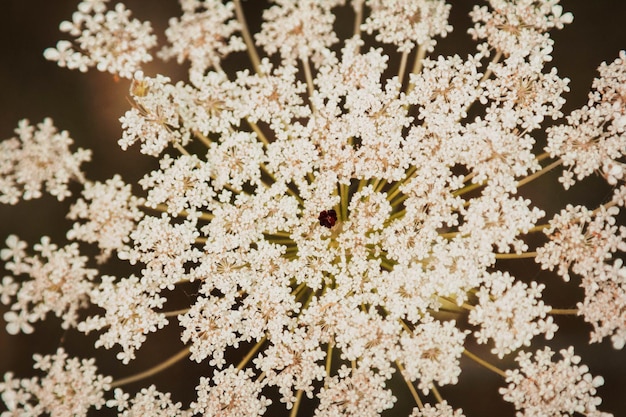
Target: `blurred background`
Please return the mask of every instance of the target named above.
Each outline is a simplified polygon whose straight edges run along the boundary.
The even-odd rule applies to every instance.
[[[116,81],[113,76],[93,71],[85,74],[60,68],[42,57],[43,50],[66,36],[58,31],[59,22],[70,19],[78,0],[3,0],[0,23],[0,139],[10,138],[20,118],[28,118],[33,125],[50,116],[59,129],[69,131],[77,146],[93,149],[93,159],[84,166],[89,179],[104,180],[120,172],[126,182],[133,183],[156,166],[154,159],[140,155],[136,146],[123,153],[116,143],[121,136],[119,117],[129,108],[127,80]],[[598,65],[604,61],[612,62],[626,45],[626,2],[615,0],[563,0],[564,10],[574,12],[574,23],[553,34],[556,43],[553,63],[561,75],[572,79],[564,113],[584,105]],[[124,366],[114,359],[114,352],[93,352],[94,337],[86,337],[71,330],[64,333],[55,317],[37,325],[34,335],[10,336],[0,330],[0,372],[13,371],[19,378],[35,375],[31,368],[33,353],[53,353],[59,345],[81,358],[96,355],[101,373],[121,377],[143,370],[174,354],[183,346],[166,342],[178,336],[179,329],[171,325],[164,333],[149,337],[133,365]],[[555,350],[573,344],[594,375],[603,375],[606,384],[598,392],[604,401],[601,409],[626,417],[626,351],[615,351],[607,341],[589,346],[587,342],[590,328],[582,319],[574,317],[556,317],[561,330],[556,339],[547,343]],[[47,195],[40,199],[13,206],[0,206],[0,241],[3,247],[6,236],[15,233],[32,245],[43,235],[50,235],[56,243],[65,244],[65,231],[72,225],[64,217],[72,200],[60,203]],[[463,358],[459,385],[441,388],[441,392],[454,407],[462,407],[467,417],[513,415],[513,406],[500,400],[497,389],[504,384],[499,377]],[[577,203],[605,201],[611,192],[598,181],[589,181],[564,194],[552,176],[526,192],[548,213],[562,207],[564,199]],[[174,399],[186,405],[193,399],[193,390],[200,375],[211,375],[207,364],[187,365],[181,362],[152,380],[161,391],[172,391]],[[472,51],[472,43],[465,31],[471,23],[467,15],[472,3],[465,0],[453,0],[451,21],[455,32],[439,42],[434,54],[458,54],[463,57]],[[177,0],[133,0],[124,2],[138,19],[151,21],[162,45],[168,17],[181,15]],[[574,280],[568,286],[557,281],[545,295],[558,308],[575,308],[574,295],[581,296]],[[510,265],[522,279],[554,283],[553,275],[540,270],[532,263]],[[176,81],[185,78],[186,67],[158,61],[146,66],[146,74],[164,73]],[[386,415],[406,415],[414,405],[402,381],[393,380],[394,391],[399,400],[395,409]],[[253,32],[265,2],[248,0],[244,3]],[[271,408],[267,415],[287,415],[283,408]],[[140,383],[124,387],[131,392],[145,385]],[[484,346],[473,350],[487,356]],[[505,368],[512,358],[508,357],[499,366]],[[351,27],[352,19],[337,24]],[[301,415],[309,415],[304,402]],[[0,306],[0,313],[4,314],[8,307]],[[74,196],[80,191],[74,187]]]

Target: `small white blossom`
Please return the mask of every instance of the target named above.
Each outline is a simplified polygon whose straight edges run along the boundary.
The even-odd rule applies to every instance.
[[[572,112],[567,118],[567,123],[551,127],[548,131],[548,144],[545,148],[553,157],[557,156],[561,158],[565,167],[561,181],[566,189],[575,183],[574,176],[578,182],[594,172],[600,172],[612,186],[624,179],[624,169],[623,158],[626,153],[626,89],[626,51],[621,51],[619,57],[610,64],[603,63],[599,68],[600,77],[594,80],[588,103],[581,108]]]
[[[291,408],[296,398],[293,392],[303,391],[309,398],[313,398],[313,381],[319,381],[323,379],[326,373],[321,361],[325,358],[326,354],[319,346],[319,340],[307,338],[302,328],[292,332],[285,332],[279,337],[274,336],[275,342],[254,360],[255,367],[266,375],[265,381],[270,386],[277,386],[281,395],[281,402],[286,403],[287,408]]]
[[[133,242],[123,246],[118,252],[118,256],[132,264],[140,262],[146,267],[142,270],[142,277],[141,281],[145,291],[149,293],[155,293],[166,288],[173,289],[175,284],[183,279],[187,273],[186,262],[196,262],[200,254],[199,250],[193,246],[199,233],[196,227],[196,218],[172,225],[171,218],[164,212],[160,217],[146,216],[138,223],[136,228],[129,235]]]
[[[175,57],[180,64],[187,60],[191,62],[190,73],[194,76],[201,76],[206,70],[215,66],[225,57],[232,52],[244,50],[245,46],[241,38],[232,34],[240,30],[240,24],[234,19],[234,6],[232,2],[224,3],[218,0],[207,0],[202,2],[180,1],[183,8],[183,15],[179,18],[170,18],[169,26],[165,33],[170,44],[159,52],[160,58],[169,59]]]
[[[186,145],[190,138],[190,132],[184,129],[180,129],[181,123],[178,107],[173,105],[177,91],[175,87],[171,85],[168,77],[158,75],[154,78],[144,77],[143,73],[139,71],[134,74],[135,85],[131,86],[131,92],[134,102],[133,108],[125,113],[120,119],[123,131],[122,138],[117,142],[124,151],[138,140],[141,144],[141,152],[153,156],[158,156],[170,144]]]
[[[614,349],[622,349],[626,344],[626,271],[622,259],[617,258],[612,265],[604,264],[603,280],[595,277],[585,277],[581,285],[585,291],[584,301],[578,303],[579,315],[583,316],[585,320],[593,325],[593,329],[591,333],[590,342],[599,342],[609,335]]]
[[[156,45],[156,36],[152,34],[152,29],[149,22],[142,22],[136,19],[131,19],[131,12],[121,3],[117,3],[112,10],[107,10],[108,0],[89,0],[79,3],[78,10],[72,15],[72,21],[63,21],[60,25],[60,30],[76,38],[74,43],[64,40],[58,42],[56,48],[49,48],[45,50],[44,55],[48,60],[56,61],[60,67],[65,67],[86,72],[89,67],[96,67],[98,71],[108,72],[123,78],[132,78],[133,73],[139,69],[142,64],[151,61],[152,57],[148,51]]]
[[[80,148],[73,154],[68,147],[74,143],[67,131],[58,131],[49,117],[35,127],[25,119],[21,120],[15,130],[17,136],[0,142],[0,203],[9,204],[17,204],[20,199],[27,200],[41,198],[43,188],[60,201],[71,195],[67,185],[71,179],[80,182],[86,181],[79,165],[91,159],[91,151]]]
[[[193,210],[205,207],[208,201],[212,200],[216,194],[211,185],[211,169],[209,165],[196,157],[183,155],[173,160],[169,155],[165,155],[160,161],[160,169],[152,172],[138,182],[145,190],[149,190],[146,200],[146,206],[156,208],[161,204],[165,204],[169,214],[175,215],[185,210]]]
[[[542,247],[538,248],[536,260],[545,269],[557,269],[557,273],[566,281],[570,280],[569,271],[581,276],[585,276],[599,280],[606,280],[604,262],[610,259],[616,251],[626,252],[626,227],[617,224],[616,216],[619,212],[618,207],[604,208],[595,213],[585,207],[568,205],[565,209],[555,215],[550,222],[550,227],[544,230],[550,240]]]
[[[321,389],[319,394],[320,404],[315,413],[315,417],[345,416],[357,416],[361,417],[378,416],[382,411],[392,407],[396,399],[389,390],[385,389],[385,379],[368,368],[349,369],[343,364],[335,376],[327,377],[325,387]]]
[[[465,417],[461,409],[453,409],[445,400],[432,406],[429,404],[424,404],[423,409],[415,408],[409,417]]]
[[[55,354],[42,356],[38,354],[33,355],[35,369],[46,373],[41,378],[37,377],[29,379],[14,379],[12,373],[5,373],[4,382],[0,382],[0,391],[8,411],[2,413],[2,417],[16,415],[34,417],[44,415],[54,417],[64,417],[69,416],[86,417],[90,408],[94,408],[98,410],[105,404],[104,393],[110,389],[111,377],[106,377],[98,374],[94,359],[85,359],[81,360],[70,356],[60,347]]]
[[[81,255],[77,244],[75,243],[60,248],[51,242],[49,237],[42,237],[40,242],[33,247],[38,254],[31,256],[26,255],[23,250],[27,245],[12,234],[6,241],[8,247],[0,252],[0,258],[6,262],[5,268],[16,276],[25,275],[29,278],[16,285],[15,278],[3,279],[3,302],[15,299],[10,311],[3,316],[7,322],[7,331],[12,335],[20,332],[31,333],[33,329],[29,323],[44,320],[50,311],[63,320],[61,326],[65,329],[76,326],[78,318],[78,311],[87,306],[88,294],[93,287],[93,280],[97,273],[96,269],[86,268],[87,257]]]
[[[232,365],[223,371],[215,371],[212,379],[213,386],[208,378],[201,377],[199,385],[195,388],[198,394],[196,401],[191,404],[191,409],[196,413],[202,413],[202,415],[218,415],[226,417],[255,416],[260,416],[264,414],[271,401],[261,394],[264,383],[252,380],[253,374],[249,368],[245,371],[234,368]]]
[[[468,32],[476,39],[486,39],[490,46],[507,55],[513,54],[520,56],[526,56],[548,46],[551,52],[551,41],[546,32],[553,28],[563,28],[564,24],[570,24],[573,20],[573,16],[570,12],[563,13],[562,7],[558,4],[560,0],[549,0],[538,3],[533,0],[520,0],[513,2],[502,0],[489,0],[490,6],[475,6],[470,15],[475,25]]]
[[[339,40],[332,29],[335,18],[331,11],[337,0],[322,1],[310,0],[274,0],[275,4],[264,11],[261,31],[255,35],[256,42],[270,55],[279,53],[284,64],[293,65],[299,60],[311,60],[318,65],[322,63],[329,47]]]
[[[179,323],[184,329],[180,339],[185,343],[191,341],[190,349],[191,353],[190,359],[200,363],[208,356],[210,365],[222,368],[226,362],[224,358],[224,350],[229,346],[238,347],[242,337],[238,334],[237,325],[240,320],[241,313],[234,308],[234,299],[211,297],[207,298],[199,297],[193,306],[184,314],[178,317]]]
[[[159,392],[153,384],[147,388],[142,388],[133,398],[129,400],[129,395],[118,388],[114,390],[114,399],[106,401],[106,406],[110,408],[117,408],[117,417],[136,417],[140,416],[161,417],[191,417],[193,413],[189,410],[182,410],[182,403],[173,403],[171,399],[171,394]]]
[[[115,344],[119,344],[123,350],[116,356],[125,364],[135,358],[135,352],[143,343],[146,339],[146,334],[157,331],[165,326],[169,322],[162,313],[156,312],[155,309],[161,309],[166,299],[157,295],[149,295],[145,293],[139,284],[139,279],[134,276],[116,281],[115,277],[109,276],[102,276],[100,285],[89,293],[91,302],[105,310],[105,315],[90,316],[78,324],[78,330],[87,334],[95,330],[107,329],[99,337],[95,343],[95,347],[102,346],[108,349],[112,348]]]
[[[457,329],[453,320],[441,323],[431,318],[427,318],[415,328],[412,334],[404,334],[400,340],[402,348],[400,362],[404,364],[403,376],[412,381],[419,379],[418,387],[427,395],[430,390],[434,381],[441,385],[456,384],[461,371],[459,359],[464,349],[463,345],[468,332],[464,332]]]
[[[505,355],[516,350],[522,346],[529,346],[532,338],[537,334],[545,333],[546,339],[551,339],[558,328],[551,317],[545,317],[551,308],[541,301],[541,294],[546,285],[532,282],[528,285],[519,281],[514,283],[514,278],[507,273],[498,272],[493,274],[486,279],[486,285],[477,292],[478,304],[469,313],[469,323],[482,327],[475,334],[478,343],[486,343],[489,339],[493,340],[494,346],[490,351],[501,358]]]
[[[448,17],[451,6],[443,0],[396,0],[392,1],[386,0],[367,0],[366,4],[371,8],[371,13],[363,25],[363,29],[370,33],[376,32],[376,40],[396,45],[399,52],[410,52],[417,44],[432,52],[436,43],[434,36],[444,37],[453,29],[448,23]]]
[[[61,199],[69,195],[69,179],[85,184],[82,194],[69,210],[71,245],[59,248],[45,237],[30,256],[26,243],[11,234],[0,254],[8,273],[0,284],[0,301],[9,306],[4,315],[9,333],[29,333],[50,311],[62,318],[62,327],[95,334],[95,348],[114,349],[121,363],[130,364],[152,332],[184,342],[186,350],[138,375],[145,376],[185,356],[213,375],[200,377],[188,410],[149,382],[129,393],[117,389],[105,402],[121,416],[258,416],[266,413],[273,397],[280,407],[297,411],[312,404],[314,416],[377,416],[393,407],[398,381],[416,396],[412,417],[462,417],[464,413],[441,398],[437,387],[462,382],[462,354],[507,379],[502,398],[515,406],[518,417],[565,417],[577,413],[598,417],[600,377],[592,377],[571,349],[562,351],[563,360],[553,363],[551,349],[519,354],[510,371],[471,353],[473,345],[487,343],[496,360],[558,331],[551,314],[577,314],[592,326],[591,343],[609,339],[617,349],[626,345],[626,269],[621,259],[626,251],[626,228],[620,224],[620,209],[625,206],[626,52],[612,63],[601,65],[587,104],[561,121],[569,81],[547,65],[552,59],[551,31],[573,21],[556,0],[491,0],[471,12],[476,50],[434,58],[435,38],[448,36],[450,5],[441,0],[275,0],[261,14],[245,19],[242,1],[180,0],[182,16],[170,20],[161,57],[189,65],[189,79],[144,74],[141,66],[152,58],[147,52],[156,42],[149,25],[132,19],[123,4],[109,8],[108,0],[82,0],[71,21],[60,25],[76,42],[62,41],[44,54],[64,66],[85,70],[91,66],[130,79],[130,108],[121,118],[123,151],[139,142],[139,151],[158,159],[133,190],[117,175],[105,182],[86,181],[78,168],[89,152],[69,153],[70,138],[46,120],[36,128],[21,121],[15,137],[0,144],[0,203],[40,197],[44,189]],[[61,351],[54,357],[38,357],[37,368],[50,371],[44,394],[39,378],[16,379],[9,372],[0,386],[7,411],[2,416],[85,415],[89,406],[102,407],[110,379],[95,376],[92,360],[74,363]],[[567,206],[543,226],[542,194],[521,187],[560,165],[565,166],[560,181],[567,187],[595,172],[615,188],[611,202],[597,207]],[[519,259],[530,258],[568,280],[574,275],[585,296],[553,309],[544,301],[552,283],[504,272]],[[90,268],[78,245],[92,246],[102,273]],[[117,279],[107,273],[119,261],[132,270]],[[423,404],[415,389],[434,396],[438,404]],[[180,332],[161,331],[172,320],[178,321]],[[133,372],[110,385],[118,386],[136,379]],[[253,68],[238,61],[246,48]],[[540,154],[542,131],[547,134],[546,153]]]
[[[93,183],[87,182],[82,193],[83,198],[78,199],[72,206],[68,212],[67,217],[76,221],[67,233],[68,238],[96,244],[102,250],[98,260],[102,263],[109,258],[112,252],[122,247],[129,239],[129,234],[144,214],[138,208],[144,200],[131,194],[130,185],[124,183],[119,175],[115,176],[103,183],[99,182]],[[83,223],[77,220],[87,220]]]
[[[604,381],[602,377],[592,377],[586,365],[579,365],[581,358],[575,354],[572,347],[560,350],[561,360],[553,362],[552,357],[555,353],[547,347],[542,350],[536,351],[534,355],[526,352],[520,352],[516,359],[521,369],[506,370],[506,380],[508,387],[499,389],[505,401],[513,403],[520,417],[569,417],[577,413],[597,417],[609,417],[613,414],[599,412],[596,407],[601,403],[601,399],[595,396],[597,388],[603,385]]]

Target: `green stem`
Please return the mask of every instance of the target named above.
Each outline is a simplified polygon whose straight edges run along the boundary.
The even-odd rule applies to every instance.
[[[340,220],[345,221],[346,221],[348,216],[347,212],[348,208],[348,195],[349,191],[348,186],[342,183],[340,185],[339,183],[340,205],[340,213],[337,213],[341,216]]]
[[[190,309],[191,308],[184,308],[179,310],[169,311],[164,313],[165,317],[174,317],[183,314],[187,313]]]
[[[527,176],[518,182],[517,185],[518,188],[536,179],[558,166],[562,164],[564,162],[560,159],[559,159],[550,164],[538,171],[532,174]]]
[[[186,156],[190,156],[190,153],[179,144],[180,143],[174,142],[173,145],[175,149],[176,149],[182,154]]]
[[[235,10],[236,16],[241,26],[241,32],[245,43],[247,47],[247,51],[251,61],[254,69],[257,74],[261,74],[260,65],[260,60],[253,41],[249,31],[248,27],[243,11],[240,0],[234,0]]]
[[[157,204],[156,207],[150,207],[143,205],[141,207],[142,209],[147,210],[154,210],[167,213],[168,209],[167,205],[163,204]],[[212,214],[208,213],[202,212],[198,218],[202,220],[211,221],[214,217]],[[178,217],[187,217],[189,213],[185,210],[183,210],[175,215]]]
[[[194,131],[193,133],[195,137],[199,140],[208,148],[211,146],[212,142],[210,139],[200,132],[198,131]]]
[[[409,51],[406,51],[402,54],[400,63],[397,78],[398,76],[398,82],[402,84],[405,75],[407,63],[408,59]]]
[[[354,36],[361,36],[361,25],[363,18],[363,3],[365,2],[357,2],[360,4],[356,11],[354,22]]]
[[[501,51],[498,51],[494,56],[491,61],[490,64],[496,64],[501,59],[502,55],[503,55]],[[488,65],[487,64],[487,69],[482,78],[480,81],[480,83],[484,82],[486,80],[491,76],[492,72]]]
[[[417,405],[420,410],[424,408],[424,406],[412,382],[408,380],[404,374],[404,369],[400,362],[396,360],[395,363],[401,374],[403,379],[405,382],[415,401]]]
[[[530,229],[529,229],[527,233],[537,232],[541,232],[551,226],[548,224],[539,224],[541,225],[537,225]]]
[[[405,173],[405,178],[399,181],[395,182],[387,192],[387,200],[391,203],[401,191],[400,192],[400,187],[405,184],[409,181],[416,175],[417,169],[415,166],[411,166]]]
[[[495,254],[496,259],[519,259],[534,258],[537,256],[537,252],[525,252],[520,254],[514,253],[508,253],[500,254],[502,253]]]
[[[578,315],[580,310],[576,309],[551,309],[548,313],[548,314],[559,315]]]
[[[266,338],[264,337],[258,341],[250,350],[245,357],[241,360],[237,366],[237,370],[242,370],[254,355],[255,355],[266,340]]]
[[[506,378],[506,373],[502,370],[482,359],[465,349],[463,353],[465,355],[474,361],[482,366],[503,377]]]
[[[325,369],[326,375],[330,377],[331,368],[332,360],[333,344],[332,339],[328,344],[327,351],[327,355]],[[326,380],[324,386],[326,387]]]
[[[301,59],[302,64],[306,81],[309,97],[309,101],[310,101],[313,95],[314,91],[313,79],[310,64],[308,58],[303,58],[305,59]],[[312,104],[311,105],[313,108]]]
[[[156,374],[166,369],[174,364],[179,361],[185,358],[189,355],[190,348],[188,346],[176,354],[166,360],[151,368],[143,372],[124,378],[111,382],[111,388],[114,388],[144,379]]]
[[[434,384],[433,383],[430,387],[436,399],[439,403],[443,402],[443,398]]]
[[[246,120],[250,126],[257,135],[258,138],[264,145],[266,148],[269,144],[269,142],[267,138],[260,128],[259,128],[257,124],[247,119]]]
[[[297,413],[298,413],[299,405],[300,405],[303,392],[302,390],[298,390],[296,394],[296,400],[290,413],[290,417],[296,417]]]
[[[422,71],[423,61],[426,55],[426,49],[423,45],[419,45],[411,71],[411,74],[418,74]],[[407,85],[406,94],[410,94],[414,87],[413,83],[411,83],[409,77],[409,81]]]

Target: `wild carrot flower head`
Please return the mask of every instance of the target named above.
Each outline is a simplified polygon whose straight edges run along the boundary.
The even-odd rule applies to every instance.
[[[44,54],[59,65],[84,70],[92,66],[130,80],[130,108],[120,119],[123,132],[118,145],[157,158],[159,166],[132,186],[117,175],[103,182],[86,180],[77,167],[88,155],[85,150],[69,155],[67,135],[59,158],[37,165],[36,151],[21,154],[16,138],[5,142],[9,157],[0,157],[0,171],[10,175],[0,191],[0,202],[11,203],[39,196],[42,182],[52,194],[65,197],[68,180],[79,180],[83,193],[69,209],[69,246],[59,247],[45,239],[27,255],[27,244],[12,235],[1,255],[11,274],[0,283],[0,300],[11,308],[5,315],[10,333],[27,332],[50,311],[64,319],[63,325],[85,333],[98,332],[95,346],[114,350],[122,363],[132,365],[150,334],[176,323],[181,329],[176,342],[185,348],[166,364],[188,357],[207,371],[195,384],[195,400],[182,405],[150,384],[132,397],[118,387],[161,370],[112,381],[92,372],[91,361],[71,368],[77,377],[100,381],[95,392],[85,392],[84,407],[108,405],[120,414],[258,416],[280,403],[295,413],[309,403],[317,416],[376,416],[398,403],[397,380],[405,384],[416,404],[411,416],[462,416],[464,411],[440,397],[439,387],[457,384],[463,373],[462,356],[475,361],[503,377],[502,397],[523,416],[601,415],[596,390],[602,384],[568,347],[556,363],[551,349],[534,346],[559,335],[553,314],[578,314],[593,325],[592,342],[608,337],[621,349],[626,339],[624,267],[618,257],[626,251],[626,229],[615,221],[626,200],[623,171],[626,148],[626,56],[601,66],[587,105],[565,117],[562,111],[569,82],[550,64],[553,45],[549,32],[573,21],[556,1],[494,0],[472,11],[469,35],[479,43],[471,53],[437,57],[436,41],[453,30],[448,21],[451,6],[442,0],[275,1],[263,12],[259,32],[250,34],[241,1],[181,0],[182,16],[170,20],[160,57],[189,65],[189,80],[176,82],[144,67],[156,42],[150,24],[133,20],[125,6],[85,0],[71,20],[60,25],[81,49],[66,40]],[[594,208],[569,205],[549,220],[540,200],[528,199],[521,187],[562,164],[564,187],[597,172],[616,188],[613,200]],[[547,304],[543,292],[551,284],[505,269],[502,260],[533,258],[543,267],[581,285],[585,296],[574,311]],[[49,412],[55,394],[51,385],[35,391],[36,380],[16,380],[8,374],[3,397],[11,411],[24,410],[36,399]],[[136,268],[134,273],[119,277],[89,268],[79,246],[97,244],[97,261],[105,265],[114,256]],[[352,35],[340,40],[335,16],[340,10],[354,17]],[[178,288],[192,288],[183,309],[170,308],[169,296]],[[246,51],[252,65],[231,72],[224,63]],[[494,364],[470,351],[486,343]],[[22,122],[19,132],[24,144],[33,137],[33,128]],[[44,169],[35,182],[24,178],[28,166]],[[55,139],[59,136],[48,121],[40,127]],[[517,364],[499,365],[500,360],[515,353]],[[544,244],[528,237],[545,231]],[[547,130],[545,153],[537,138]]]

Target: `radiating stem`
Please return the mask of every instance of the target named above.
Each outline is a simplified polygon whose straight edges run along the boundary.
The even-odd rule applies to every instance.
[[[144,379],[154,375],[162,371],[171,366],[177,362],[185,358],[189,355],[190,347],[185,347],[185,348],[173,356],[153,367],[143,372],[124,378],[111,382],[111,388],[114,388]]]
[[[458,232],[448,232],[444,233],[439,233],[439,237],[440,236],[445,239],[452,239],[460,233]]]
[[[258,351],[263,344],[265,343],[266,339],[264,336],[263,338],[256,343],[248,352],[246,356],[241,360],[237,366],[237,370],[242,370],[250,360]]]
[[[398,72],[398,81],[401,85],[402,84],[405,74],[408,59],[409,51],[405,51],[402,55]]]
[[[453,192],[453,196],[459,196],[476,189],[483,186],[485,184],[479,183],[474,183],[463,187],[463,188]],[[465,178],[468,179],[468,177]]]
[[[434,384],[433,383],[430,387],[437,401],[440,403],[444,400],[438,390]]]
[[[358,2],[360,3],[358,7],[355,11],[354,28],[354,36],[359,36],[360,38],[361,32],[361,25],[363,18],[363,3],[365,2]]]
[[[170,311],[163,313],[165,317],[174,317],[183,314],[187,313],[190,309],[189,307],[178,310]]]
[[[548,224],[539,224],[541,225],[537,225],[530,229],[529,229],[527,233],[538,232],[542,232],[542,231],[551,226]]]
[[[597,215],[597,213],[603,209],[605,209],[605,210],[618,204],[617,203],[617,202],[613,200],[601,205],[592,212],[592,215]]]
[[[254,69],[257,74],[261,74],[260,65],[260,60],[253,41],[249,31],[248,27],[243,11],[240,0],[234,0],[235,10],[236,16],[241,26],[241,30],[244,41],[247,47],[247,51],[251,61]]]
[[[424,45],[419,45],[411,71],[411,74],[418,74],[421,72],[423,63],[426,53],[426,49]],[[406,92],[407,95],[413,90],[414,86],[409,80],[408,86]]]
[[[258,139],[267,147],[269,145],[269,141],[265,135],[258,126],[257,124],[247,119],[246,120],[250,126],[257,135]]]
[[[327,351],[327,355],[325,369],[326,375],[330,377],[330,376],[332,361],[333,344],[332,339],[328,344]],[[326,385],[326,381],[324,385],[325,387]]]
[[[487,69],[480,81],[481,83],[488,79],[491,75],[493,71],[488,67],[491,65],[487,65]],[[502,56],[502,52],[498,51],[494,56],[491,61],[490,64],[496,64],[500,60]]]
[[[562,164],[564,162],[560,159],[559,159],[550,164],[538,171],[532,174],[527,176],[518,182],[517,185],[518,188],[536,179],[558,166]]]
[[[417,405],[420,410],[424,408],[424,406],[412,382],[407,379],[404,374],[404,369],[402,365],[401,365],[399,361],[395,361],[395,363],[399,370],[402,376]]]
[[[548,313],[548,314],[559,315],[578,315],[580,310],[576,309],[551,309]]]
[[[290,417],[294,417],[297,415],[303,392],[302,390],[298,390],[296,394],[296,400],[290,413]]]
[[[463,353],[465,355],[482,366],[503,377],[506,377],[506,373],[502,370],[482,359],[465,349]]]
[[[140,206],[144,209],[149,210],[154,210],[167,213],[168,209],[167,205],[163,204],[157,204],[156,207],[149,207],[144,205]],[[198,217],[199,219],[209,221],[211,220],[215,217],[210,213],[201,212],[199,216]],[[185,210],[183,210],[175,215],[178,217],[187,217],[189,213]]]
[[[399,181],[395,182],[392,186],[387,192],[387,200],[391,203],[395,198],[401,191],[400,190],[401,186],[405,184],[412,179],[417,171],[417,169],[415,166],[411,166],[405,173],[405,178]]]
[[[524,252],[519,254],[515,253],[501,253],[495,254],[496,259],[519,259],[534,258],[537,256],[537,252]]]
[[[301,60],[304,72],[306,82],[309,96],[309,100],[310,102],[314,92],[314,87],[312,74],[309,60],[305,58]],[[311,107],[313,108],[313,106],[311,103]]]
[[[182,154],[186,156],[190,156],[190,154],[183,146],[176,142],[173,143],[174,148],[175,148]]]
[[[343,221],[347,220],[348,194],[349,190],[347,185],[340,183],[339,186],[340,202],[341,200],[340,207],[341,211],[338,213]]]
[[[212,142],[210,139],[200,132],[198,131],[194,131],[193,133],[195,137],[199,140],[208,148],[211,146]]]

